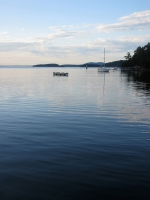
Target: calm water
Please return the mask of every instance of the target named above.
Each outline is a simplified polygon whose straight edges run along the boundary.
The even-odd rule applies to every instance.
[[[139,73],[135,74],[127,74],[116,71],[105,74],[97,72],[97,69],[77,69],[65,68],[63,72],[69,72],[69,77],[53,77],[53,71],[62,71],[62,69],[38,68],[1,68],[0,71],[0,200],[25,200],[29,199],[34,200],[55,200],[98,199],[102,200],[109,199],[150,199],[150,80],[150,74]]]

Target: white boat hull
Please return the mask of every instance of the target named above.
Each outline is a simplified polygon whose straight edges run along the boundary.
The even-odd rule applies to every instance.
[[[109,69],[105,68],[98,68],[98,72],[109,72]]]

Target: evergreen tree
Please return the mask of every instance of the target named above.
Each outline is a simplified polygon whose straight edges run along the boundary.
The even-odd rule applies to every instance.
[[[137,48],[134,52],[133,56],[132,57],[130,52],[127,52],[127,55],[125,57],[126,60],[122,62],[122,67],[128,67],[139,66],[143,68],[150,69],[150,43],[149,43],[143,47],[139,47],[141,46],[137,47]]]

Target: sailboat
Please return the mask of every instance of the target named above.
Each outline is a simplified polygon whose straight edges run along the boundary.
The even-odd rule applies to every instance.
[[[109,72],[109,69],[107,68],[105,68],[105,47],[104,50],[104,66],[103,67],[99,67],[98,70],[98,72]]]

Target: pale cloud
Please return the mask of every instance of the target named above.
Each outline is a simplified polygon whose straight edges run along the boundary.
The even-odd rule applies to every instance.
[[[145,37],[141,36],[138,36],[134,35],[136,36],[131,36],[129,37],[125,36],[121,36],[113,39],[109,38],[111,39],[106,39],[100,38],[96,40],[93,42],[92,43],[95,47],[95,45],[99,46],[108,47],[106,48],[110,50],[110,51],[114,50],[115,51],[124,51],[125,49],[129,49],[133,48],[133,49],[137,48],[137,43],[139,46],[143,46],[144,45],[150,41],[150,36],[148,35],[143,36]]]
[[[97,26],[98,31],[101,32],[112,32],[128,30],[145,30],[150,29],[150,10],[146,10],[148,11],[136,12],[130,15],[126,16],[120,18],[118,23],[106,24],[102,24]]]
[[[102,51],[103,53],[103,48],[105,47],[107,51],[107,55],[115,52],[115,54],[122,53],[123,56],[128,50],[133,52],[137,47],[137,44],[142,46],[146,44],[150,40],[150,36],[148,35],[144,37],[140,36],[135,36],[129,37],[123,36],[112,39],[109,39],[99,38],[93,41],[80,44],[72,45],[74,44],[66,45],[58,45],[52,43],[48,43],[49,37],[45,37],[44,39],[36,38],[32,38],[28,39],[25,41],[18,41],[0,42],[0,52],[18,52],[18,53],[22,52],[29,53],[34,55],[49,56],[58,58],[65,57],[79,57],[77,56],[83,57],[94,56],[99,55]],[[123,59],[123,57],[122,58],[119,59]]]
[[[95,26],[95,24],[92,24],[85,23],[81,24],[77,24],[69,25],[56,26],[52,26],[48,27],[51,31],[55,31],[66,30],[73,30],[71,29],[75,30],[79,29],[79,30],[91,27]]]
[[[60,30],[56,33],[47,35],[48,36],[36,37],[33,39],[36,41],[46,42],[49,41],[63,38],[85,38],[85,36],[89,34],[88,32],[84,31],[70,31],[64,30]]]
[[[57,26],[53,26],[49,27],[49,29],[51,32],[48,37],[51,39],[66,38],[71,38],[69,37],[76,38],[83,38],[95,32],[95,30],[94,30],[96,26],[94,25],[96,24],[84,24],[86,23],[82,24],[69,25]]]
[[[150,28],[150,11],[144,11],[142,12],[134,13],[130,15],[126,16],[120,18],[118,23],[106,24],[101,25],[91,24],[82,24],[57,26],[53,26],[49,27],[50,33],[46,35],[40,36],[36,36],[27,38],[23,38],[17,39],[4,36],[8,34],[7,32],[1,32],[0,43],[0,54],[11,53],[17,55],[25,54],[37,59],[40,58],[44,60],[51,58],[51,60],[55,59],[66,60],[65,63],[69,62],[72,57],[74,62],[79,63],[90,60],[97,61],[103,61],[103,49],[105,46],[107,53],[108,57],[107,62],[109,61],[123,59],[127,51],[133,52],[138,46],[142,46],[146,44],[150,41],[150,36],[144,34],[144,38],[142,34],[139,36],[131,34],[129,32],[133,30],[148,29]],[[106,32],[117,32],[117,36],[113,35],[113,37],[109,34],[102,35],[100,32]],[[126,36],[126,32],[119,32],[122,30],[127,30],[129,36]]]
[[[94,24],[83,24],[69,25],[57,26],[53,26],[49,27],[50,31],[52,31],[52,34],[49,34],[49,35],[42,38],[42,37],[37,38],[37,40],[39,39],[47,41],[48,40],[54,40],[64,38],[85,38],[86,36],[102,32],[108,32],[106,33],[113,32],[127,31],[140,30],[149,30],[150,28],[150,10],[146,10],[148,11],[136,12],[130,15],[119,18],[119,22],[118,23],[106,24],[98,24],[100,25]]]
[[[113,32],[128,31],[139,30],[137,31],[144,30],[149,30],[150,28],[150,10],[146,10],[146,11],[132,13],[132,14],[122,17],[118,19],[118,22],[109,24],[83,24],[69,25],[57,26],[53,26],[49,27],[49,30],[53,32],[51,35],[52,38],[67,37],[82,37],[89,34],[104,32],[108,33]]]
[[[0,35],[8,35],[10,33],[8,32],[0,32]]]

